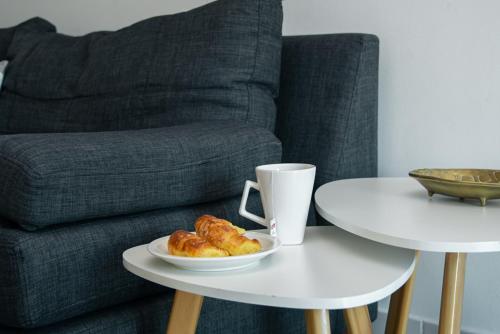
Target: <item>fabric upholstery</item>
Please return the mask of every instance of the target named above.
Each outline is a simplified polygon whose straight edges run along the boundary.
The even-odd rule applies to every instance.
[[[171,293],[164,299],[166,289],[147,282],[125,271],[121,264],[121,253],[129,247],[147,242],[180,228],[188,228],[197,215],[209,213],[226,217],[241,225],[249,227],[237,214],[240,197],[236,196],[232,199],[188,207],[178,207],[77,223],[52,226],[33,232],[22,231],[16,224],[5,220],[0,223],[0,322],[0,333],[10,334],[85,333],[121,333],[163,333],[171,299]],[[284,160],[309,162],[318,165],[318,184],[338,178],[367,176],[376,173],[376,135],[376,116],[376,102],[374,81],[376,76],[377,42],[373,36],[358,35],[286,37],[283,53],[282,82],[277,133],[284,143]],[[303,312],[220,301],[207,298],[200,321],[199,333],[304,333]],[[43,143],[52,141],[48,137],[58,138],[61,143],[73,137],[61,134],[24,136],[0,136],[0,142],[14,140],[14,144],[0,147],[23,148],[7,156],[26,157],[27,166],[43,167],[47,172],[55,168],[59,161],[41,160],[48,150]],[[7,176],[0,178],[0,191],[11,182],[17,182],[26,177],[17,173],[15,178]],[[343,333],[341,313],[331,314],[336,333]],[[23,144],[26,137],[47,139],[35,149]],[[256,211],[259,206],[257,196],[252,196],[248,210]],[[219,146],[229,146],[242,131],[234,129],[235,134]],[[258,138],[249,136],[244,138],[245,144],[253,144]],[[223,170],[230,170],[238,165],[226,163]],[[1,106],[4,95],[0,97],[0,120],[5,110]],[[63,123],[54,119],[55,126],[62,128]],[[64,123],[64,131],[71,131],[72,127]],[[85,138],[85,134],[77,133],[74,138]],[[108,159],[108,163],[114,168],[114,159]],[[244,177],[254,179],[253,171]],[[150,150],[150,142],[141,149]],[[124,136],[128,139],[130,131],[126,131]],[[41,115],[37,120],[44,125]],[[376,305],[370,308],[376,314]]]
[[[78,38],[56,33],[16,32],[7,54],[11,61],[0,100],[0,133],[103,131],[163,127],[207,120],[234,120],[273,130],[276,114],[274,100],[278,93],[280,68],[282,11],[281,0],[219,0],[184,13],[151,18],[115,32],[95,32]]]
[[[23,330],[0,327],[0,334],[136,334],[140,333],[149,334],[164,334],[168,318],[168,311],[172,305],[173,291],[168,290],[168,293],[146,298],[111,308],[89,313],[83,316],[41,328]],[[197,328],[196,334],[225,334],[234,333],[257,334],[301,334],[306,332],[304,314],[302,310],[258,306],[249,304],[237,303],[209,298],[205,298]],[[342,313],[337,311],[331,311],[332,334],[345,334],[345,328]],[[376,304],[368,306],[372,320],[376,318],[377,312]]]
[[[191,229],[195,218],[205,213],[226,217],[235,223],[248,229],[262,228],[260,226],[241,218],[237,213],[240,196],[231,199],[198,206],[156,211],[144,214],[104,219],[80,224],[54,227],[33,233],[20,230],[8,222],[0,222],[0,264],[3,269],[0,273],[0,325],[0,334],[60,334],[157,333],[163,333],[171,303],[171,290],[148,282],[126,271],[121,264],[121,255],[123,251],[133,246],[150,242],[177,229]],[[206,297],[197,333],[304,333],[303,310],[283,309],[221,301]],[[345,330],[342,312],[330,312],[335,333],[343,334]],[[254,194],[249,197],[248,209],[262,215],[259,195]],[[158,296],[124,306],[119,304],[148,296]],[[370,305],[372,320],[376,317],[376,305]]]
[[[317,165],[316,186],[338,179],[377,176],[377,122],[378,100],[378,40],[376,36],[363,34],[336,34],[328,35],[286,37],[283,42],[281,83],[277,127],[277,134],[283,144],[283,161],[311,163]]]
[[[177,229],[194,230],[194,220],[204,214],[211,214],[229,219],[239,225],[249,228],[263,228],[241,218],[237,213],[241,196],[230,199],[196,206],[154,211],[147,213],[102,219],[83,223],[52,227],[35,232],[26,232],[5,221],[0,221],[0,312],[0,324],[8,326],[29,328],[43,326],[89,312],[150,295],[160,293],[164,289],[128,272],[123,268],[121,254],[127,249],[137,245],[148,243],[157,238],[170,234]],[[261,207],[258,196],[252,196],[249,201],[249,209],[261,214]]]
[[[0,136],[0,214],[30,230],[50,225],[172,207],[195,204],[227,198],[241,193],[246,179],[255,178],[255,165],[280,162],[281,158],[281,144],[270,131],[231,122],[207,122],[164,128],[96,133],[28,134]]]
[[[7,59],[7,53],[13,37],[15,32],[24,32],[28,33],[33,32],[33,33],[40,32],[38,33],[47,32],[55,32],[55,28],[52,24],[45,20],[40,18],[32,18],[16,26],[8,28],[0,28],[0,60],[4,60]]]

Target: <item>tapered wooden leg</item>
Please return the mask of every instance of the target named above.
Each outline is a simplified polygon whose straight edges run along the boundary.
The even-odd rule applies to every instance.
[[[439,328],[439,334],[460,334],[462,312],[463,296],[465,276],[466,260],[466,253],[447,253],[445,259],[445,263],[442,293]]]
[[[386,325],[385,334],[405,334],[407,331],[408,318],[411,305],[413,289],[416,273],[416,268],[421,253],[417,250],[416,255],[416,262],[414,271],[408,281],[398,290],[391,295],[390,303]]]
[[[198,320],[203,302],[203,296],[193,294],[177,290],[175,293],[173,304],[166,333],[169,334],[195,334]]]
[[[346,321],[347,329],[349,334],[372,334],[372,326],[367,306],[356,307],[358,308],[344,309],[344,317]]]
[[[329,312],[328,310],[320,309],[315,309],[313,310],[306,310],[305,315],[307,327],[307,334],[330,334],[331,330]]]

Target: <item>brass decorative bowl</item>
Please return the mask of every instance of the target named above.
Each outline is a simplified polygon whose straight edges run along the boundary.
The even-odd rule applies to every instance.
[[[487,199],[500,199],[500,170],[482,169],[418,169],[410,172],[409,175],[417,179],[427,190],[430,197],[435,193],[450,196],[457,197],[462,200],[468,198],[479,199],[482,206],[486,205]]]

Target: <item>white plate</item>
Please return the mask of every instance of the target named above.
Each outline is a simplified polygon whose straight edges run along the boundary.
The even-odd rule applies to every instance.
[[[220,257],[205,258],[197,257],[186,257],[170,255],[167,250],[167,244],[170,236],[160,238],[155,240],[148,245],[148,251],[153,255],[171,264],[183,269],[198,271],[221,271],[238,269],[252,265],[265,257],[277,251],[281,245],[280,241],[275,237],[263,233],[255,232],[247,232],[243,235],[251,239],[257,239],[261,244],[262,248],[259,252],[247,255]]]

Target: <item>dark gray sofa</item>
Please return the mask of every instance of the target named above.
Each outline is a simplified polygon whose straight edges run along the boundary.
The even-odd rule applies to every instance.
[[[14,28],[0,30],[0,44],[6,39],[11,45],[4,51],[0,45],[0,58],[24,60],[7,72],[5,86],[0,95],[0,249],[0,333],[163,333],[173,295],[171,290],[147,282],[123,270],[120,253],[135,245],[142,244],[181,228],[190,229],[196,216],[207,213],[227,218],[247,228],[257,227],[238,216],[239,195],[245,179],[253,179],[255,165],[282,161],[312,163],[318,167],[316,186],[336,179],[377,176],[377,130],[378,40],[373,35],[347,34],[285,37],[279,51],[251,58],[254,74],[242,82],[235,71],[227,70],[216,80],[219,73],[210,73],[213,87],[204,91],[199,85],[186,94],[184,85],[195,85],[197,78],[185,78],[181,70],[174,85],[165,88],[152,76],[138,77],[136,81],[146,80],[149,91],[121,83],[131,73],[125,73],[107,84],[78,77],[47,79],[50,73],[69,73],[78,63],[56,61],[68,55],[50,54],[53,63],[41,70],[26,60],[37,55],[37,47],[44,41],[53,47],[73,41],[70,37],[55,35],[55,28],[44,20],[34,19]],[[302,333],[304,328],[303,312],[205,299],[198,333]],[[212,15],[230,3],[250,11],[255,3],[263,27],[269,30],[281,23],[280,8],[274,0],[250,2],[222,1],[185,14],[169,28],[190,29],[194,23],[186,18]],[[79,48],[86,52],[111,34],[94,33]],[[178,106],[174,115],[152,112],[155,106]],[[332,312],[336,333],[343,332],[341,313]],[[234,104],[227,105],[224,89],[235,94]],[[248,204],[259,211],[259,199],[254,195]],[[124,30],[124,40],[131,40],[137,31]],[[274,43],[263,35],[257,48]],[[247,63],[242,54],[237,54],[242,70]],[[312,213],[308,224],[322,224]],[[272,68],[264,73],[258,73],[262,66]],[[372,317],[376,316],[376,306],[371,306]],[[117,94],[108,93],[117,84]],[[120,108],[130,117],[121,117]],[[22,32],[16,42],[16,29]]]

